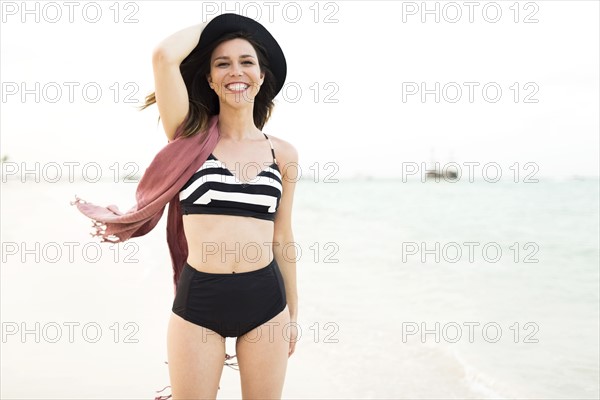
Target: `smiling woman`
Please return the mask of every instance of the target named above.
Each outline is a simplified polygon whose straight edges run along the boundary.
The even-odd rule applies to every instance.
[[[226,14],[216,18],[204,28],[198,44],[179,65],[182,54],[170,54],[170,43],[181,39],[177,33],[159,45],[155,52],[154,62],[156,93],[147,98],[143,108],[157,102],[167,137],[190,137],[205,129],[211,116],[218,115],[218,143],[205,162],[181,188],[180,197],[184,228],[189,253],[178,283],[168,333],[169,369],[174,398],[215,398],[224,361],[230,358],[225,352],[223,338],[237,336],[236,347],[244,394],[254,397],[281,397],[288,357],[294,352],[295,334],[288,344],[281,329],[278,340],[260,343],[239,340],[256,334],[264,324],[271,322],[282,326],[297,321],[297,303],[295,261],[283,256],[281,248],[273,249],[275,242],[279,245],[294,242],[291,227],[291,207],[295,183],[282,173],[280,164],[297,163],[297,153],[291,144],[261,131],[274,107],[273,99],[284,83],[286,74],[285,56],[275,40],[258,22],[233,14]],[[251,259],[228,253],[226,249],[242,247],[252,243],[271,243],[265,251],[260,251]],[[231,171],[225,159],[236,163],[266,165],[252,179]],[[222,243],[215,251],[206,252],[205,243]],[[270,145],[271,157],[267,159],[265,140]],[[204,340],[207,330],[212,336],[212,340]],[[191,372],[199,379],[187,380]],[[280,155],[279,164],[275,156],[275,147]],[[255,287],[256,292],[248,292],[248,287]],[[217,277],[229,279],[213,281]],[[257,279],[262,283],[259,289]]]
[[[288,176],[286,166],[298,163],[297,151],[290,143],[261,131],[270,116],[274,106],[273,100],[284,84],[287,68],[284,55],[276,41],[263,26],[248,18],[233,14],[226,14],[212,20],[203,30],[198,45],[191,51],[172,51],[194,32],[193,28],[179,32],[166,39],[155,49],[154,62],[156,92],[148,96],[142,110],[156,101],[168,139],[193,137],[206,129],[213,116],[217,116],[218,142],[204,162],[180,189],[179,198],[188,252],[186,263],[179,276],[168,332],[169,371],[174,398],[216,398],[224,361],[231,359],[225,352],[225,337],[237,337],[236,348],[244,398],[281,398],[288,358],[294,352],[297,333],[295,329],[288,336],[286,328],[297,321],[297,302],[295,253],[284,257],[282,249],[294,241],[291,225],[291,210],[296,178]],[[251,258],[226,249],[244,248],[256,243],[268,244]],[[275,324],[275,340],[245,340],[259,336],[266,324]],[[256,174],[245,177],[248,165],[258,165]],[[222,244],[207,251],[206,243]]]

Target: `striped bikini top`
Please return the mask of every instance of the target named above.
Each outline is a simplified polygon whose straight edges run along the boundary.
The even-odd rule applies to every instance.
[[[211,153],[205,162],[180,190],[179,197],[182,214],[213,214],[251,217],[273,221],[282,195],[282,177],[276,161],[273,145],[270,139],[263,133],[270,144],[273,158],[273,163],[259,172],[254,179],[247,182],[241,181],[220,161]]]

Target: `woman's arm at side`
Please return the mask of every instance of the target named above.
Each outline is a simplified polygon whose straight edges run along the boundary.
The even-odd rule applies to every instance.
[[[293,199],[296,182],[299,179],[298,156],[297,150],[289,143],[280,139],[276,139],[274,144],[278,157],[279,168],[282,172],[283,192],[275,218],[275,222],[273,244],[273,251],[277,262],[280,267],[286,290],[286,295],[291,321],[296,322],[298,313],[298,295],[296,279],[296,255],[292,225],[292,213]],[[273,139],[273,135],[269,136]]]
[[[164,129],[169,141],[173,140],[177,127],[184,121],[189,109],[188,92],[179,68],[181,63],[197,45],[202,31],[207,23],[204,23],[188,27],[169,36],[158,44],[153,51],[152,57],[155,85],[155,95],[157,105]]]

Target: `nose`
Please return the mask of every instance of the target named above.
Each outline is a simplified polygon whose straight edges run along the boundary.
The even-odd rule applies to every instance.
[[[239,64],[235,63],[232,64],[231,76],[235,76],[236,75],[240,76],[243,74],[241,68]]]

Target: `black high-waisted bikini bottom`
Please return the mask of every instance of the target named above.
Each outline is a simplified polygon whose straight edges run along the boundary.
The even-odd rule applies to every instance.
[[[267,322],[285,309],[287,303],[284,282],[278,265],[274,258],[267,266],[253,271],[234,273],[209,273],[197,270],[186,262],[177,283],[177,290],[171,311],[187,321],[214,331],[223,337],[238,337]]]

